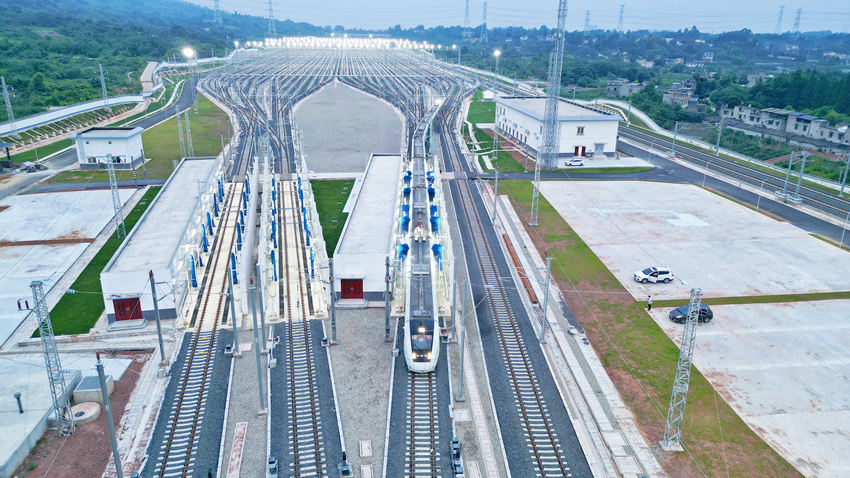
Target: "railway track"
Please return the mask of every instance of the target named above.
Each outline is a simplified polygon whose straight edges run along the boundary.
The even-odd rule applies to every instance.
[[[765,191],[770,194],[782,189],[785,179],[721,157],[717,157],[696,151],[678,143],[677,148],[677,155],[686,161],[721,173],[734,179],[756,187],[764,187]],[[803,203],[812,207],[840,218],[844,218],[850,210],[850,201],[842,198],[835,193],[831,194],[809,186],[801,185],[800,193]],[[653,144],[663,148],[672,148],[672,141],[664,139],[623,126],[619,129],[621,137],[646,144]],[[795,176],[790,177],[788,189],[790,193],[795,187]]]
[[[560,438],[549,413],[549,406],[543,396],[538,378],[522,336],[517,320],[499,274],[493,253],[469,185],[468,181],[456,181],[459,202],[471,237],[471,247],[476,257],[488,307],[494,322],[497,339],[520,424],[535,475],[543,478],[573,476],[563,452]],[[450,140],[443,149],[454,171],[466,170],[461,163],[460,155],[454,142]],[[443,133],[450,131],[445,122],[440,126]]]
[[[200,301],[200,306],[194,313],[195,330],[192,334],[190,347],[184,362],[182,379],[170,409],[169,424],[156,460],[156,473],[160,478],[193,476],[194,468],[194,452],[198,444],[209,389],[208,385],[218,341],[218,324],[224,302],[222,298],[226,281],[217,282],[213,280],[220,264],[223,250],[227,255],[233,246],[233,236],[227,241],[222,241],[222,235],[232,211],[235,194],[232,184],[228,192],[227,207],[219,225],[221,232],[213,245],[215,251],[211,269],[207,271],[206,291]],[[214,312],[210,315],[208,308],[214,308]],[[223,260],[226,268],[227,258]],[[225,242],[229,243],[225,249]]]
[[[406,444],[404,472],[406,478],[437,478],[439,474],[439,442],[437,400],[435,394],[435,373],[408,373],[407,397],[408,405],[407,413]]]
[[[283,257],[280,274],[281,299],[284,303],[287,321],[286,332],[286,366],[288,370],[288,382],[287,405],[289,425],[289,445],[291,457],[289,464],[289,476],[304,477],[328,477],[325,454],[315,369],[316,367],[308,316],[304,308],[304,279],[300,276],[305,267],[302,263],[299,220],[295,212],[299,208],[294,182],[286,182],[285,195],[289,197],[288,208],[292,214],[288,221],[286,215],[287,205],[281,196],[281,235],[283,242]],[[291,278],[291,265],[297,270],[297,278]]]

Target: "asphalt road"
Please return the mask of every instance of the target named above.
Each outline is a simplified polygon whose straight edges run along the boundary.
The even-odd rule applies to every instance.
[[[59,171],[73,164],[77,161],[76,149],[72,148],[41,163],[49,169],[32,173],[22,173],[14,176],[0,184],[0,199],[13,195],[26,189],[44,178],[54,175]],[[157,124],[162,121],[167,119],[179,112],[191,107],[194,97],[192,89],[184,86],[176,102],[171,106],[148,117],[140,119],[131,123],[132,126],[138,126],[146,129]],[[68,190],[69,184],[58,187],[62,190]],[[119,184],[122,186],[134,184],[131,180],[126,184]],[[26,192],[47,192],[45,191],[27,190]]]
[[[773,193],[766,186],[760,200],[758,194],[748,191],[728,182],[705,175],[701,172],[654,155],[649,159],[649,151],[632,145],[620,142],[617,149],[629,155],[645,159],[653,165],[654,169],[637,173],[593,173],[545,172],[541,173],[541,180],[625,180],[670,182],[703,185],[738,201],[760,209],[811,233],[832,239],[837,242],[840,240],[843,228],[773,199]],[[503,173],[499,176],[501,180],[533,180],[533,173]],[[478,174],[479,179],[488,180],[494,179],[493,173]]]

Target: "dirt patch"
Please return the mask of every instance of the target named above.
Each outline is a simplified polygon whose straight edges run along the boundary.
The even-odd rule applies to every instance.
[[[77,427],[74,435],[70,437],[62,437],[54,430],[47,431],[18,469],[15,475],[21,478],[51,477],[62,478],[97,477],[101,476],[112,457],[110,441],[108,435],[105,413],[102,414],[93,422]],[[142,369],[151,356],[151,352],[118,352],[115,357],[134,359],[120,380],[114,383],[115,387],[110,399],[114,422],[117,429],[124,413],[129,399],[135,389]]]
[[[0,241],[0,247],[30,246],[43,245],[51,246],[87,243],[92,243],[96,240],[93,238],[74,238],[72,239],[60,239],[38,240],[8,241]]]
[[[1,212],[9,208],[11,206],[5,205],[0,205],[0,212]],[[3,178],[1,177],[0,177],[1,180]]]

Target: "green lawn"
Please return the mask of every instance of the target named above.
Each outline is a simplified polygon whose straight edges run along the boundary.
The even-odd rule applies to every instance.
[[[569,307],[584,328],[606,370],[634,415],[640,428],[650,445],[654,445],[662,436],[678,354],[678,349],[645,311],[642,303],[635,301],[608,269],[542,196],[539,205],[539,227],[525,227],[538,249],[555,258],[552,273]],[[661,464],[669,476],[725,475],[727,465],[729,476],[799,476],[795,469],[755,434],[714,390],[697,368],[692,371],[682,441],[689,453],[664,454]],[[506,181],[500,183],[500,190],[509,196],[521,219],[528,221],[531,197],[531,183],[527,181]]]
[[[227,115],[205,97],[199,95],[197,98],[199,114],[195,114],[190,108],[189,115],[195,156],[216,156],[221,150],[221,135],[229,132]],[[167,178],[173,170],[172,160],[180,160],[176,118],[172,118],[144,132],[142,138],[146,157],[151,159],[146,165],[148,178]],[[108,174],[106,170],[85,171],[81,170],[62,171],[51,178],[49,182],[75,182],[108,181]],[[118,180],[131,180],[133,176],[131,171],[117,171],[116,175]],[[137,178],[143,178],[142,167],[136,169]]]
[[[51,320],[55,335],[76,334],[87,333],[99,318],[104,309],[100,277],[102,271],[122,242],[117,238],[117,233],[113,233],[70,287],[78,293],[64,295],[50,312]],[[127,232],[131,231],[133,227],[153,200],[162,187],[156,186],[148,189],[135,207],[125,218],[125,227]],[[32,337],[40,336],[37,329]]]
[[[29,161],[35,161],[58,151],[60,151],[73,145],[73,141],[66,138],[31,150],[12,155],[11,156],[13,163],[18,164]],[[3,153],[4,158],[5,160],[5,153]]]
[[[495,101],[483,101],[482,97],[483,95],[481,90],[476,90],[470,103],[467,119],[474,125],[478,123],[495,123]]]
[[[327,254],[331,257],[340,238],[348,214],[342,211],[354,184],[354,180],[312,180],[311,184],[325,242]]]

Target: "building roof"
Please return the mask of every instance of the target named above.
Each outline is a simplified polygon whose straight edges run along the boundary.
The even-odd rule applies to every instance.
[[[140,134],[145,130],[140,127],[93,127],[82,131],[72,136],[73,140],[79,137],[83,137],[86,139],[127,139]]]
[[[364,176],[363,181],[352,212],[348,219],[339,241],[334,255],[347,254],[358,255],[371,254],[386,255],[391,246],[397,196],[402,160],[400,155],[376,155],[371,157]]]
[[[761,111],[763,111],[769,113],[771,113],[781,115],[788,115],[793,113],[794,112],[788,110],[777,108],[766,108]]]
[[[584,105],[563,99],[560,99],[558,107],[558,121],[619,121],[619,117],[591,106]],[[531,117],[539,121],[544,121],[544,114],[546,97],[496,97],[495,102],[508,108],[518,111]]]
[[[129,271],[168,268],[176,249],[182,242],[184,232],[197,207],[199,195],[198,182],[204,183],[208,181],[216,163],[216,158],[185,158],[179,165],[153,203],[130,233],[113,259],[103,271],[108,272]]]

